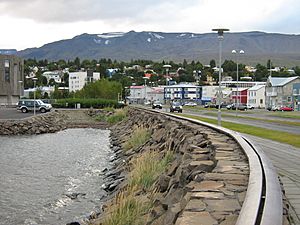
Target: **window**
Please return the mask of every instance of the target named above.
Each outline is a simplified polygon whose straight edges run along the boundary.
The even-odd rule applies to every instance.
[[[6,59],[5,61],[4,59],[4,65],[5,69],[4,74],[4,79],[6,82],[10,82],[10,61]]]

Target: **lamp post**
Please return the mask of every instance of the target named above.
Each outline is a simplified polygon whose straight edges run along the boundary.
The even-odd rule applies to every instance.
[[[229,29],[219,28],[215,29],[212,29],[212,31],[216,31],[218,32],[219,48],[219,82],[218,105],[218,126],[221,126],[221,93],[222,95],[221,86],[221,66],[222,42],[224,38],[223,34],[225,30],[226,31],[229,31]]]
[[[144,84],[144,105],[146,102],[146,94],[147,96],[146,91],[146,86],[147,82],[146,84],[147,79],[150,79],[147,77],[143,77],[145,83]]]
[[[168,86],[169,76],[169,70],[171,67],[171,65],[165,65],[162,67],[166,69],[166,86]]]
[[[239,79],[239,62],[238,57],[239,59],[238,55],[240,54],[244,54],[244,51],[242,50],[241,49],[238,53],[236,50],[232,50],[232,54],[235,54],[236,55],[236,59],[237,71],[236,70],[237,74],[236,87],[236,116],[237,118],[238,108],[238,103],[241,103],[240,95],[238,91]]]
[[[36,114],[36,100],[35,102],[36,96],[36,84],[37,78],[33,77],[35,78],[32,78],[32,79],[34,83],[34,117]]]

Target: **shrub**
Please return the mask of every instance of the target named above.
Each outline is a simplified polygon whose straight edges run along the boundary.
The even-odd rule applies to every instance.
[[[120,107],[118,102],[116,100],[98,99],[83,99],[73,98],[70,98],[66,99],[58,99],[55,103],[51,104],[56,108],[75,108],[75,106],[79,103],[81,108],[92,108],[90,107],[97,108],[103,108],[107,107],[114,108],[118,108]]]

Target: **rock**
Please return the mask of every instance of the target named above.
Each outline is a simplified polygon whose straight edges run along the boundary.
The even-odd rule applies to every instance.
[[[175,225],[218,225],[218,221],[213,218],[208,212],[193,212],[185,211],[181,217],[178,221],[176,221]]]
[[[157,186],[159,191],[161,192],[165,192],[168,188],[170,180],[170,177],[164,174],[162,174],[158,179],[157,183],[156,187]]]

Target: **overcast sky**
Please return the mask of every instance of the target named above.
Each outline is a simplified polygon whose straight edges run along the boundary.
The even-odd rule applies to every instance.
[[[63,39],[68,39],[83,33],[98,34],[117,31],[126,32],[131,30],[140,31],[182,32],[205,33],[210,33],[212,28],[224,27],[229,28],[231,32],[254,31],[259,31],[294,34],[300,34],[300,0],[126,0],[13,0],[0,0],[0,25],[1,29],[0,42],[0,48],[14,48],[20,50],[31,47],[39,47],[47,43]]]

